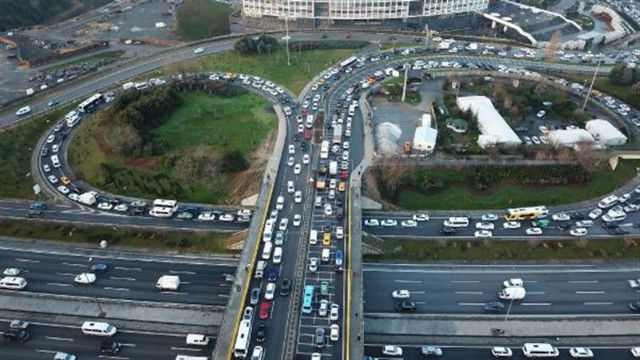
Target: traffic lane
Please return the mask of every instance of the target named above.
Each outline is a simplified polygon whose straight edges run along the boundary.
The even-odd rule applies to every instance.
[[[206,347],[192,347],[186,345],[186,334],[175,334],[140,332],[130,332],[125,329],[119,328],[118,333],[109,339],[122,343],[121,351],[115,356],[100,355],[100,346],[106,339],[83,335],[79,327],[32,323],[29,329],[32,337],[27,343],[7,342],[0,348],[0,359],[51,359],[56,352],[61,351],[75,355],[80,359],[101,359],[110,358],[121,359],[125,358],[134,359],[161,359],[174,360],[178,354],[186,354],[196,356],[207,356],[212,352],[216,339],[212,338]]]

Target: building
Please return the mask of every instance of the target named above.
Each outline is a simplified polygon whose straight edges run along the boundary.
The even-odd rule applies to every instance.
[[[484,96],[468,96],[457,98],[457,104],[460,109],[464,111],[471,110],[478,120],[478,127],[481,133],[478,139],[478,145],[482,148],[499,145],[508,147],[521,145],[522,141],[518,136],[511,128],[494,107],[490,99]]]
[[[432,127],[432,119],[430,114],[423,114],[419,122],[419,126],[416,128],[412,144],[412,148],[415,150],[425,152],[432,152],[434,149],[436,144],[438,131]]]
[[[446,120],[446,127],[452,131],[459,134],[465,133],[468,129],[468,124],[465,120],[457,118],[450,118]]]
[[[574,147],[581,144],[593,144],[595,143],[591,133],[583,129],[577,129],[554,130],[550,131],[547,135],[549,141],[553,146],[558,147]]]
[[[460,14],[486,10],[489,0],[280,0],[243,0],[242,5],[244,16],[256,18],[270,17],[282,20],[286,18],[290,20],[303,19],[332,20],[387,20],[417,18],[432,16]]]
[[[614,126],[608,121],[599,119],[595,119],[586,122],[585,128],[593,137],[596,141],[605,146],[616,146],[623,145],[627,142],[628,138]]]

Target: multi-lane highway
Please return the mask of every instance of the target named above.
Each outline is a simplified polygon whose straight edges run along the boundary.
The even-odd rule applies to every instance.
[[[81,330],[81,323],[75,326],[36,322],[31,324],[28,329],[32,338],[24,343],[13,341],[4,341],[0,347],[0,357],[4,360],[51,360],[57,352],[64,352],[74,355],[79,359],[83,359],[152,360],[175,360],[177,355],[202,356],[209,356],[217,339],[212,338],[207,346],[199,347],[186,344],[186,334],[168,333],[160,333],[130,330],[119,328],[117,334],[107,340],[121,343],[121,350],[115,355],[101,354],[100,349],[104,338],[84,335]],[[3,330],[7,329],[11,319],[0,319]]]
[[[410,298],[417,306],[416,313],[427,314],[487,314],[482,310],[485,302],[500,301],[496,295],[503,287],[503,282],[511,278],[523,279],[526,295],[523,300],[512,302],[509,316],[526,315],[538,316],[624,314],[634,316],[629,308],[629,303],[638,299],[639,293],[637,289],[630,288],[628,280],[640,277],[640,267],[637,262],[630,261],[613,264],[597,264],[581,263],[557,265],[549,264],[463,265],[382,265],[367,264],[364,269],[364,308],[366,313],[393,313],[396,302],[401,301],[392,298],[392,291],[405,289],[410,291]],[[504,316],[509,305],[509,301],[504,301],[506,310],[495,315]]]

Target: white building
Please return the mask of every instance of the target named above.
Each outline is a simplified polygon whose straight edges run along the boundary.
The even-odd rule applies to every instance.
[[[430,114],[423,114],[419,121],[419,124],[415,131],[412,146],[414,150],[425,152],[432,152],[434,149],[436,144],[438,131],[432,127],[432,118]]]
[[[489,0],[275,0],[243,0],[242,5],[244,16],[257,18],[268,17],[293,20],[298,19],[362,20],[404,19],[482,11],[488,7]]]
[[[547,136],[551,144],[556,147],[573,147],[581,143],[589,143],[594,144],[595,142],[590,132],[584,129],[566,129],[564,130],[553,130],[548,132]]]
[[[627,142],[628,138],[614,126],[608,121],[599,119],[595,119],[586,122],[586,129],[593,137],[596,141],[605,146],[616,146],[625,144]]]
[[[483,148],[490,146],[500,145],[505,146],[518,146],[523,142],[511,128],[494,107],[490,99],[484,96],[468,96],[457,98],[457,104],[460,109],[464,111],[470,110],[476,115],[478,122],[478,126],[481,133],[478,139],[479,146]]]

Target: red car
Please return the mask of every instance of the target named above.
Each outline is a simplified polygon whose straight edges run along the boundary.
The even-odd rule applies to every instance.
[[[301,115],[304,116],[306,116],[308,112],[309,111],[305,108],[304,107],[301,111]]]
[[[343,180],[343,181],[347,179],[348,178],[348,174],[347,170],[342,170],[341,173],[341,180]]]
[[[305,129],[303,134],[303,138],[306,140],[310,140],[312,136],[312,134],[311,130],[307,129]]]
[[[259,314],[259,318],[263,320],[265,320],[269,318],[271,309],[271,302],[269,301],[263,301],[260,305]]]

